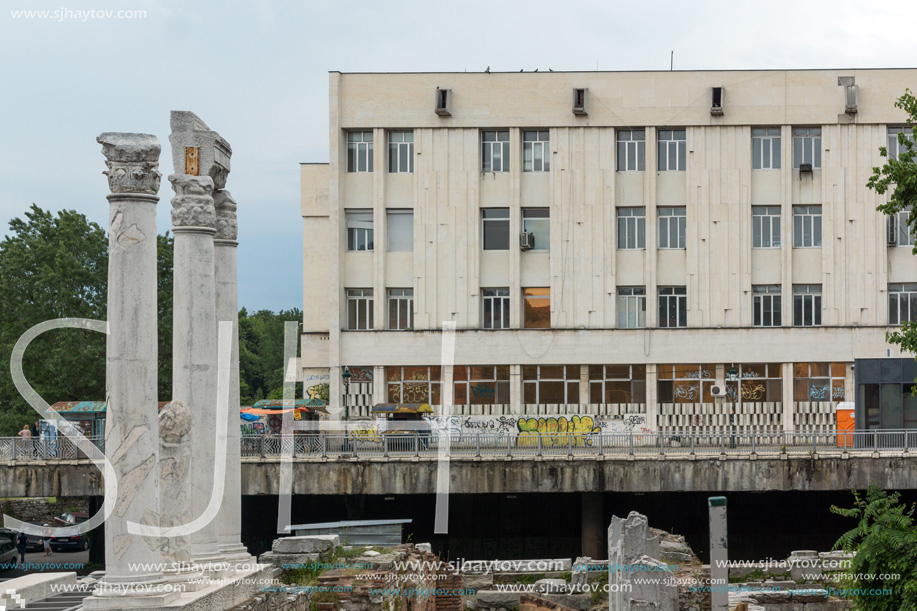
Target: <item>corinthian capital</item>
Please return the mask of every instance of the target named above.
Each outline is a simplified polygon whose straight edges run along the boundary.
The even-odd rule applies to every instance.
[[[237,206],[235,201],[230,192],[223,190],[216,190],[213,195],[216,214],[216,232],[215,239],[228,240],[236,241],[237,237],[237,221],[236,212]]]
[[[138,193],[156,195],[159,189],[161,174],[158,170],[158,161],[161,150],[160,143],[154,135],[144,134],[107,132],[97,136],[97,142],[103,145],[102,152],[106,159],[107,170],[103,172],[108,178],[110,191],[115,194],[126,193]]]
[[[168,177],[176,194],[171,201],[173,207],[172,214],[173,227],[177,229],[181,227],[202,227],[214,229],[215,225],[215,214],[213,196],[213,180],[208,176],[196,176],[181,174],[173,174]]]

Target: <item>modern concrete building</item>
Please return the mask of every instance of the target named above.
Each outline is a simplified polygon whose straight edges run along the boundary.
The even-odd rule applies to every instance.
[[[906,116],[893,103],[917,78],[915,70],[869,70],[359,74],[330,74],[330,164],[302,164],[302,212],[304,228],[304,315],[301,351],[305,385],[329,383],[332,405],[343,400],[342,369],[350,367],[350,415],[368,415],[368,406],[381,403],[456,403],[451,413],[508,416],[539,414],[591,414],[596,427],[657,431],[725,431],[733,409],[738,430],[833,430],[835,403],[853,400],[853,359],[901,355],[884,337],[896,323],[917,316],[917,258],[912,254],[913,238],[875,209],[884,199],[865,187],[883,145],[896,152]],[[456,322],[455,367],[441,367],[442,322]],[[882,425],[917,425],[916,409]]]

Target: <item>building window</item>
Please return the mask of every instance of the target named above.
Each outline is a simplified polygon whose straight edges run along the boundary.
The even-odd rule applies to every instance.
[[[685,236],[686,224],[686,207],[658,207],[659,239],[659,249],[685,249],[686,240]]]
[[[914,133],[912,127],[888,127],[888,139],[887,158],[897,160],[900,153],[907,151],[906,145],[900,142],[899,135],[911,144],[913,151],[914,137]]]
[[[621,250],[645,249],[645,207],[637,207],[635,208],[617,208],[617,248]]]
[[[429,366],[393,367],[386,367],[387,393],[389,403],[441,405],[441,368],[437,366]]]
[[[753,299],[753,325],[756,327],[777,327],[781,326],[781,289],[780,285],[756,285],[752,287]]]
[[[373,214],[371,210],[345,210],[347,234],[347,251],[373,251]]]
[[[709,390],[715,383],[716,368],[715,364],[659,364],[657,368],[657,399],[659,403],[689,403],[714,402]]]
[[[362,289],[347,289],[348,330],[373,330],[373,289],[364,288]]]
[[[645,287],[618,287],[617,308],[618,328],[645,328],[646,301],[646,291]]]
[[[388,171],[391,173],[413,173],[414,169],[413,160],[414,154],[413,131],[391,131],[388,133],[389,145],[388,149],[389,157]]]
[[[469,366],[455,365],[454,370],[454,401],[456,405],[482,405],[505,404],[510,403],[509,392],[509,366]]]
[[[752,143],[753,169],[779,169],[781,160],[780,137],[781,132],[780,128],[752,128]]]
[[[623,172],[628,171],[645,171],[645,130],[617,130],[617,171]]]
[[[822,305],[821,285],[793,285],[794,301],[794,326],[821,326],[821,311]]]
[[[659,321],[658,326],[661,328],[666,328],[687,327],[686,314],[687,310],[686,293],[686,287],[659,287]]]
[[[686,167],[686,130],[660,130],[658,138],[658,171],[684,171]]]
[[[896,213],[888,215],[888,241],[889,245],[900,246],[908,246],[913,247],[915,244],[915,235],[912,233],[908,224],[908,219],[910,215],[910,208]]]
[[[846,363],[794,363],[794,400],[803,402],[816,401],[833,401],[838,402],[846,400],[845,384],[846,374]]]
[[[579,404],[580,367],[578,365],[564,366],[524,365],[522,369],[523,381],[523,397],[524,403],[530,405],[543,404]]]
[[[889,284],[888,292],[889,294],[889,325],[900,325],[908,321],[917,321],[917,283],[908,283],[906,284]]]
[[[753,248],[779,248],[781,244],[780,235],[781,237],[781,208],[769,206],[754,206],[752,209],[753,223],[752,227],[753,237]]]
[[[482,209],[483,250],[509,250],[509,208],[489,208],[487,209]]]
[[[744,402],[767,402],[782,403],[782,366],[778,363],[769,364],[741,364],[735,365],[738,371],[740,389],[737,393],[737,382],[724,381],[728,399],[740,404]]]
[[[413,329],[413,288],[390,288],[388,292],[389,324],[389,329],[394,330],[402,330]]]
[[[531,329],[534,328],[550,328],[550,288],[523,288],[523,328]]]
[[[794,142],[794,169],[799,169],[801,164],[810,164],[813,169],[821,169],[821,128],[793,128]]]
[[[354,131],[348,132],[347,167],[348,172],[373,172],[373,133],[370,129],[369,131]]]
[[[523,172],[546,172],[550,170],[550,146],[549,131],[523,131]]]
[[[623,404],[646,403],[646,365],[589,365],[589,387],[590,397],[589,402],[593,404]]]
[[[482,134],[482,172],[509,172],[509,131],[484,131]]]
[[[523,209],[523,231],[533,234],[534,238],[534,242],[533,251],[545,251],[549,250],[550,238],[550,217],[548,208],[531,208],[527,209]]]
[[[386,222],[387,226],[387,235],[386,246],[388,252],[413,252],[413,210],[392,209],[388,209]]]
[[[488,329],[508,329],[510,326],[510,301],[508,288],[482,288],[483,316],[483,328]]]
[[[801,248],[822,247],[822,206],[793,206],[794,224],[794,248]]]

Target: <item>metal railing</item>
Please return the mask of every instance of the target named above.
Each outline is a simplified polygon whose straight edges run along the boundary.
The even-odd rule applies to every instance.
[[[442,448],[450,457],[463,458],[487,457],[506,458],[593,456],[658,458],[668,456],[716,456],[720,455],[767,456],[886,452],[901,453],[917,447],[917,430],[875,430],[871,431],[841,431],[830,433],[689,434],[604,433],[600,434],[556,433],[528,433],[513,435],[483,433],[459,435],[433,433],[313,433],[290,435],[244,435],[241,439],[241,456],[272,458],[291,455],[298,458],[336,459],[406,457],[438,457]],[[67,437],[54,439],[0,438],[0,461],[46,461],[87,459],[86,455]],[[104,449],[103,438],[89,438],[98,448]]]

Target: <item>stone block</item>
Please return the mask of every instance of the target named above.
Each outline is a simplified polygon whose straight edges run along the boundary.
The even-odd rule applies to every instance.
[[[463,588],[468,589],[472,589],[476,591],[488,588],[493,585],[493,573],[488,573],[486,574],[463,574]]]
[[[827,600],[827,590],[823,589],[807,588],[798,592],[795,591],[791,592],[791,599],[793,602],[806,603],[812,603],[823,602]]]
[[[340,544],[340,540],[338,535],[312,535],[310,536],[302,536],[284,537],[274,540],[272,547],[272,551],[276,553],[292,554],[319,553],[331,550]]]
[[[536,581],[534,584],[534,590],[539,593],[566,593],[568,589],[568,585],[566,581],[562,579],[542,579]]]
[[[428,553],[432,553],[432,547],[430,543],[419,543],[415,545],[416,550],[417,549]]]
[[[749,594],[750,598],[758,604],[785,604],[791,602],[791,593],[788,591],[756,591]]]
[[[591,596],[583,594],[549,594],[542,594],[543,598],[563,606],[580,611],[588,611],[591,607]]]
[[[482,590],[477,592],[476,596],[478,609],[509,609],[519,606],[521,593],[519,592],[506,592],[491,590]]]
[[[285,570],[291,570],[299,568],[307,568],[309,564],[320,561],[320,554],[315,553],[309,554],[291,554],[273,553],[269,561],[276,567],[279,567]]]

